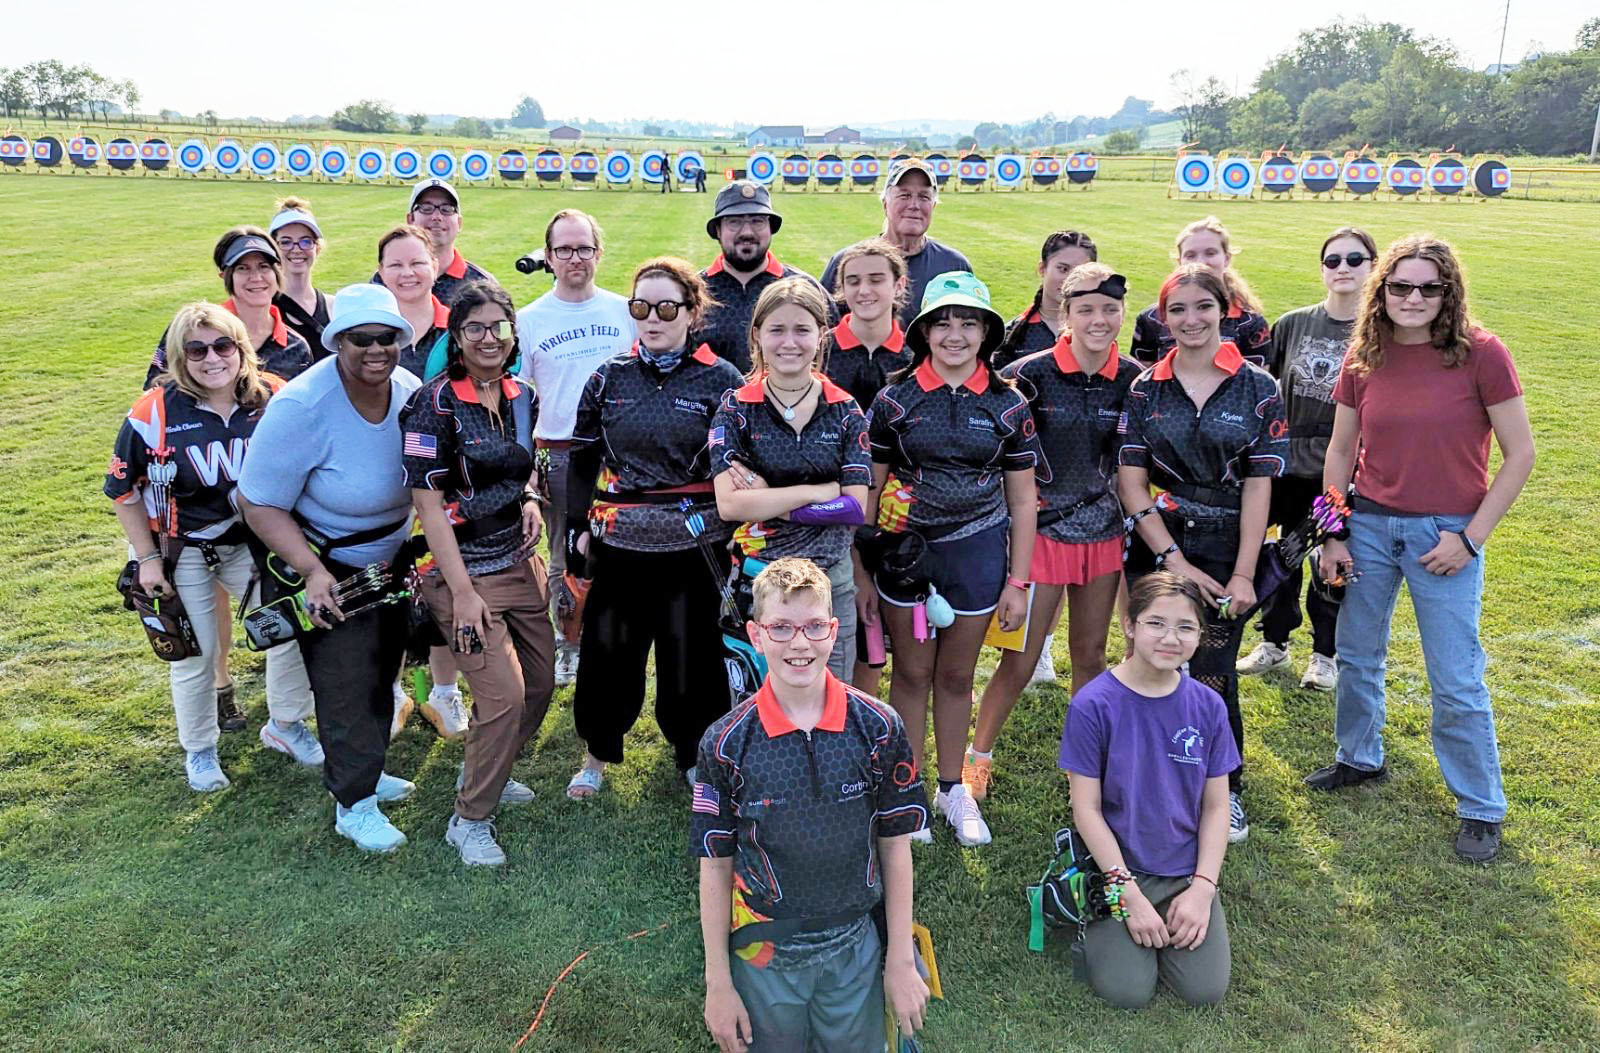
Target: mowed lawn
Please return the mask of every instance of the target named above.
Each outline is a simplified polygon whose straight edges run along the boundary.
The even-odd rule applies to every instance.
[[[366,858],[332,832],[332,806],[316,775],[260,748],[254,730],[265,717],[260,658],[239,648],[234,664],[252,728],[223,738],[230,790],[202,797],[186,790],[163,669],[111,589],[125,549],[99,484],[119,419],[138,390],[153,342],[180,302],[222,296],[209,257],[215,236],[239,221],[263,223],[282,192],[308,195],[330,239],[318,282],[329,291],[372,274],[375,237],[405,211],[404,189],[0,175],[0,645],[0,1047],[18,1049],[509,1049],[528,1029],[552,981],[579,952],[595,948],[557,989],[526,1050],[687,1050],[711,1048],[701,1023],[702,967],[685,792],[648,716],[598,802],[575,806],[560,792],[579,757],[565,690],[515,774],[536,788],[538,804],[500,815],[508,867],[469,873],[442,839],[462,750],[417,721],[392,745],[388,769],[417,781],[420,792],[389,812],[412,841],[391,858]],[[1474,312],[1504,338],[1519,363],[1540,451],[1528,489],[1490,543],[1484,630],[1511,812],[1501,861],[1481,868],[1456,863],[1449,848],[1456,822],[1429,745],[1429,699],[1413,620],[1404,601],[1391,638],[1389,784],[1334,796],[1312,795],[1299,779],[1332,756],[1332,701],[1283,674],[1244,685],[1251,839],[1229,852],[1222,878],[1235,956],[1231,995],[1216,1011],[1187,1011],[1165,995],[1141,1015],[1106,1009],[1071,977],[1064,935],[1028,954],[1023,886],[1037,878],[1070,805],[1053,760],[1067,695],[1055,686],[1029,690],[1000,743],[988,848],[961,850],[945,828],[917,856],[917,914],[934,932],[947,999],[930,1009],[927,1050],[1579,1049],[1600,1044],[1600,565],[1589,536],[1599,482],[1595,206],[1542,203],[1214,203],[1167,200],[1161,186],[1108,183],[1086,192],[947,194],[934,233],[971,255],[1008,318],[1031,296],[1039,241],[1060,226],[1087,230],[1131,281],[1130,315],[1154,297],[1179,226],[1215,210],[1235,233],[1242,269],[1275,315],[1321,298],[1316,248],[1334,226],[1365,224],[1381,242],[1423,228],[1451,238],[1467,261]],[[592,210],[607,231],[601,283],[622,290],[632,264],[660,252],[708,263],[710,195],[467,190],[462,250],[500,276],[519,305],[550,287],[512,269],[560,206]],[[780,257],[816,274],[831,251],[878,229],[879,204],[866,193],[780,195]]]

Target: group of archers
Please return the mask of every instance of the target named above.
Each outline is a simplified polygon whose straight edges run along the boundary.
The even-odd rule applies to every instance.
[[[1004,723],[1030,679],[1052,676],[1051,637],[1064,616],[1071,689],[1060,745],[1075,825],[1121,904],[1085,934],[1093,989],[1117,1005],[1143,1005],[1161,980],[1190,1003],[1219,1000],[1230,978],[1220,889],[1225,848],[1248,834],[1238,679],[1288,665],[1304,586],[1313,644],[1302,684],[1335,694],[1335,759],[1304,780],[1323,792],[1383,779],[1386,645],[1401,583],[1409,588],[1431,688],[1433,750],[1460,819],[1454,850],[1469,861],[1494,857],[1506,808],[1478,625],[1489,538],[1530,475],[1534,446],[1516,369],[1502,341],[1470,320],[1461,265],[1448,243],[1416,234],[1380,250],[1365,230],[1341,227],[1305,256],[1327,295],[1268,324],[1221,222],[1208,216],[1179,231],[1173,272],[1147,288],[1126,353],[1119,345],[1131,283],[1077,230],[1044,238],[1032,305],[1007,325],[963,253],[928,236],[939,196],[930,168],[912,159],[888,175],[882,232],[838,250],[818,281],[778,259],[782,220],[764,187],[740,180],[721,189],[705,229],[721,251],[704,269],[670,256],[639,263],[626,296],[595,287],[603,231],[585,212],[558,211],[544,231],[553,288],[523,309],[456,248],[463,204],[450,184],[429,179],[413,189],[404,221],[376,239],[374,280],[325,296],[312,281],[325,236],[306,201],[286,199],[267,225],[229,229],[213,251],[226,302],[186,304],[174,317],[121,433],[105,483],[149,594],[181,598],[202,653],[171,665],[171,694],[192,789],[224,788],[218,731],[243,725],[226,672],[231,603],[258,575],[251,552],[270,551],[301,577],[308,631],[266,653],[264,747],[323,770],[339,833],[364,850],[392,851],[406,840],[381,810],[414,787],[384,770],[386,748],[414,708],[398,679],[409,638],[430,615],[438,633],[423,713],[445,737],[465,736],[465,760],[445,835],[467,864],[503,864],[492,817],[533,797],[511,770],[563,683],[585,751],[566,795],[580,801],[600,795],[646,699],[647,656],[654,649],[654,715],[686,781],[705,932],[708,1025],[721,1048],[881,1049],[884,997],[901,1028],[918,1027],[927,991],[912,954],[912,842],[989,843],[982,803],[1005,768]],[[1347,517],[1264,603],[1255,594],[1264,536],[1299,525],[1322,494]],[[419,527],[430,550],[409,603],[340,610],[338,582],[395,556]],[[770,671],[753,696],[730,703],[721,618],[730,574],[754,578],[743,631]],[[973,672],[990,625],[1022,635],[976,698]],[[148,500],[156,464],[176,465],[168,521]],[[937,786],[930,813],[922,770],[931,709]],[[1260,611],[1263,641],[1240,658],[1247,620]],[[1108,631],[1115,617],[1123,659],[1107,669]],[[583,602],[560,637],[551,610]],[[1489,478],[1490,435],[1504,460]]]

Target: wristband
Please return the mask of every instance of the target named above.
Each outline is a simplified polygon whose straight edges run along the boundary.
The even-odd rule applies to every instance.
[[[1471,558],[1477,558],[1480,554],[1480,548],[1471,541],[1465,530],[1457,532],[1463,544]]]
[[[1122,867],[1113,867],[1104,871],[1104,898],[1110,917],[1125,923],[1130,913],[1122,902],[1125,886],[1135,882],[1131,872]]]
[[[1131,533],[1135,528],[1139,521],[1145,517],[1157,511],[1157,507],[1153,504],[1138,512],[1125,518],[1124,523],[1125,531]]]
[[[158,551],[137,558],[137,565],[141,566],[146,563],[161,558],[161,553]]]
[[[1157,567],[1164,566],[1170,556],[1180,552],[1179,546],[1176,542],[1172,542],[1166,549],[1155,555],[1155,563]]]
[[[1196,879],[1204,881],[1210,884],[1215,891],[1220,891],[1220,887],[1216,881],[1205,875],[1197,872],[1191,875],[1191,882]]]
[[[1028,590],[1030,583],[1014,577],[1008,576],[1006,580],[1006,585],[1024,591]]]

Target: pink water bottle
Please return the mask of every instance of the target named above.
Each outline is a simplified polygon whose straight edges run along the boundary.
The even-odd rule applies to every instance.
[[[917,602],[913,608],[913,622],[914,638],[919,642],[926,642],[930,637],[926,606],[924,602]]]
[[[880,666],[886,663],[886,651],[883,630],[883,624],[881,618],[866,623],[865,629],[866,643],[866,660],[869,665]]]

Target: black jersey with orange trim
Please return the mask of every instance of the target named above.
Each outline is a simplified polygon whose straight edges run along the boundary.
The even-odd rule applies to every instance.
[[[737,463],[755,471],[772,488],[835,482],[842,487],[872,485],[871,461],[865,416],[848,392],[819,374],[822,390],[811,418],[798,433],[769,402],[759,379],[725,394],[710,428],[709,445],[713,458],[713,477]],[[807,558],[826,568],[848,555],[855,529],[848,525],[808,525],[775,518],[739,526],[733,538],[745,555],[768,561],[790,556]]]
[[[246,530],[236,506],[235,490],[248,444],[265,408],[249,409],[236,406],[227,418],[201,403],[171,380],[143,392],[131,407],[116,438],[103,487],[105,495],[124,504],[143,503],[152,522],[158,514],[147,489],[153,448],[169,450],[165,461],[177,469],[169,493],[176,501],[178,534],[188,539],[233,544],[243,542]]]
[[[1007,324],[1003,340],[994,355],[993,361],[996,368],[1002,370],[1025,357],[1055,347],[1057,335],[1046,322],[1037,307],[1031,306]]]
[[[472,281],[486,281],[499,285],[497,279],[484,269],[466,260],[458,249],[452,248],[451,262],[439,271],[431,290],[433,296],[447,308],[452,305],[461,288]],[[375,272],[370,280],[370,284],[383,284],[380,272]]]
[[[851,328],[851,315],[846,313],[832,331],[833,346],[826,357],[825,372],[834,383],[848,391],[864,412],[869,410],[878,392],[887,385],[890,376],[910,366],[912,352],[904,346],[904,334],[897,320],[891,320],[891,331],[881,346],[869,350]]]
[[[712,460],[708,444],[711,421],[725,393],[745,380],[734,366],[702,344],[668,373],[662,373],[639,355],[637,342],[632,349],[602,364],[587,380],[576,413],[567,480],[568,523],[587,518],[588,530],[610,545],[639,551],[677,551],[695,546],[677,502],[663,499],[663,491],[679,491],[692,500],[692,511],[702,515],[709,538],[727,540],[733,528],[718,517],[711,488]]]
[[[700,272],[711,296],[719,304],[706,314],[698,331],[691,335],[690,344],[703,343],[709,345],[715,354],[733,363],[742,375],[750,371],[749,330],[756,302],[763,291],[774,282],[783,278],[798,277],[817,284],[809,274],[782,263],[770,250],[761,268],[746,281],[741,282],[727,266],[724,255],[719,254],[710,266]]]
[[[270,335],[256,350],[258,365],[263,372],[271,374],[284,381],[292,380],[315,362],[310,346],[299,334],[288,328],[278,307],[271,304],[268,309],[273,325]],[[169,330],[164,330],[154,351],[144,384],[149,389],[158,377],[167,371],[168,361],[166,346]],[[231,313],[238,314],[234,300],[230,298],[221,305]]]
[[[912,834],[928,825],[927,795],[901,719],[892,708],[826,673],[824,714],[811,732],[798,730],[785,714],[768,683],[711,725],[700,741],[690,813],[690,852],[698,858],[733,858],[735,924],[772,919],[812,918],[873,909],[884,895],[877,839]],[[762,956],[751,961],[764,966],[772,953],[768,944]]]
[[[1013,380],[1027,401],[1036,425],[1041,457],[1036,473],[1039,499],[1038,533],[1062,543],[1088,543],[1118,537],[1122,532],[1122,511],[1113,486],[1120,442],[1119,423],[1127,391],[1141,370],[1137,363],[1118,353],[1114,342],[1101,369],[1086,375],[1073,352],[1070,333],[1063,335],[1050,350],[1030,354],[1003,371],[1003,375]]]
[[[401,348],[398,367],[406,370],[422,381],[430,380],[441,371],[436,369],[431,377],[426,368],[434,347],[441,338],[447,338],[449,311],[448,305],[435,294],[432,298],[433,317],[431,326],[425,331],[414,335],[413,342]]]
[[[1275,361],[1270,326],[1264,317],[1233,304],[1220,321],[1220,340],[1234,344],[1248,363],[1273,372]],[[1175,346],[1175,341],[1166,325],[1160,320],[1159,305],[1152,304],[1136,316],[1129,354],[1143,366],[1152,365]]]
[[[529,383],[506,374],[499,382],[501,403],[496,414],[487,410],[472,379],[453,380],[443,373],[416,390],[399,416],[403,445],[403,467],[408,488],[440,491],[452,526],[483,519],[517,506],[533,472],[532,422],[537,420],[538,399]],[[498,573],[527,557],[519,514],[514,521],[483,537],[457,542],[469,576]],[[523,400],[529,425],[526,447],[517,439],[518,400]]]

